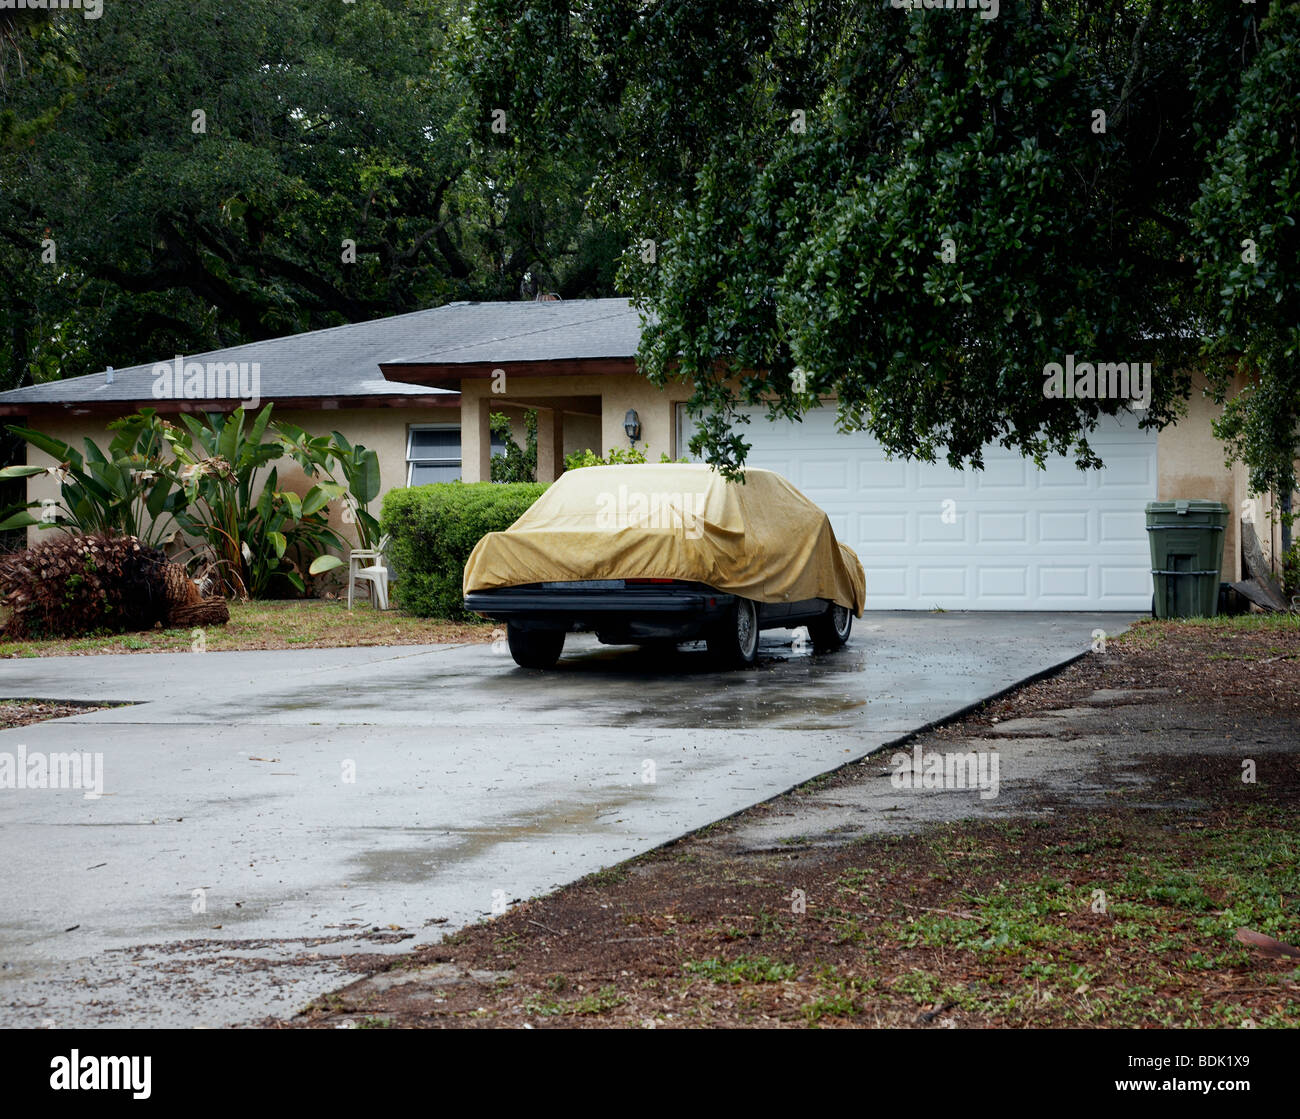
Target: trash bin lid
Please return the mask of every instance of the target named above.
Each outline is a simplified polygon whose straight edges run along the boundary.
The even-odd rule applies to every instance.
[[[1179,500],[1150,502],[1145,507],[1145,512],[1149,514],[1154,513],[1183,515],[1189,513],[1216,513],[1225,515],[1229,512],[1229,508],[1225,503],[1203,499],[1177,499]]]

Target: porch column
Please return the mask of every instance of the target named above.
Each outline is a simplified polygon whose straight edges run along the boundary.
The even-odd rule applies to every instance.
[[[564,434],[563,412],[558,409],[538,408],[537,460],[536,481],[541,482],[554,482],[563,470]]]
[[[463,394],[461,403],[462,481],[467,483],[491,480],[490,399]]]

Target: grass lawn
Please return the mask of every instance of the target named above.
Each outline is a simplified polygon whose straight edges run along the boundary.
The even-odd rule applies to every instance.
[[[363,600],[350,613],[342,601],[313,600],[230,602],[230,622],[224,626],[205,627],[204,636],[207,651],[216,651],[483,642],[492,640],[492,623],[467,623],[414,617],[396,609],[380,612]],[[120,653],[189,652],[196,637],[191,630],[159,629],[147,632],[48,640],[0,640],[0,657],[34,657]]]

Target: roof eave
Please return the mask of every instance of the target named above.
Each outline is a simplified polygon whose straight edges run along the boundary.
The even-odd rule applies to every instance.
[[[125,415],[144,408],[151,408],[160,414],[231,412],[244,402],[233,398],[214,398],[183,400],[151,397],[133,400],[0,402],[0,417],[30,416],[35,413],[61,412],[70,415]],[[319,410],[398,408],[460,409],[460,394],[456,392],[435,394],[340,394],[300,397],[271,397],[258,402],[259,409],[264,403],[274,403],[278,409]]]
[[[638,375],[635,357],[630,356],[453,363],[427,362],[381,362],[380,367],[385,376],[408,383],[458,390],[463,380],[492,378],[503,371],[508,377],[589,376]]]

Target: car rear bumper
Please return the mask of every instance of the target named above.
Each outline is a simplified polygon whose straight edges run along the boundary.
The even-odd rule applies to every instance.
[[[677,636],[686,637],[699,632],[723,616],[735,600],[732,595],[696,585],[675,586],[651,585],[615,589],[512,587],[472,592],[464,597],[466,608],[490,618],[526,627],[577,629],[633,637],[652,638]]]

